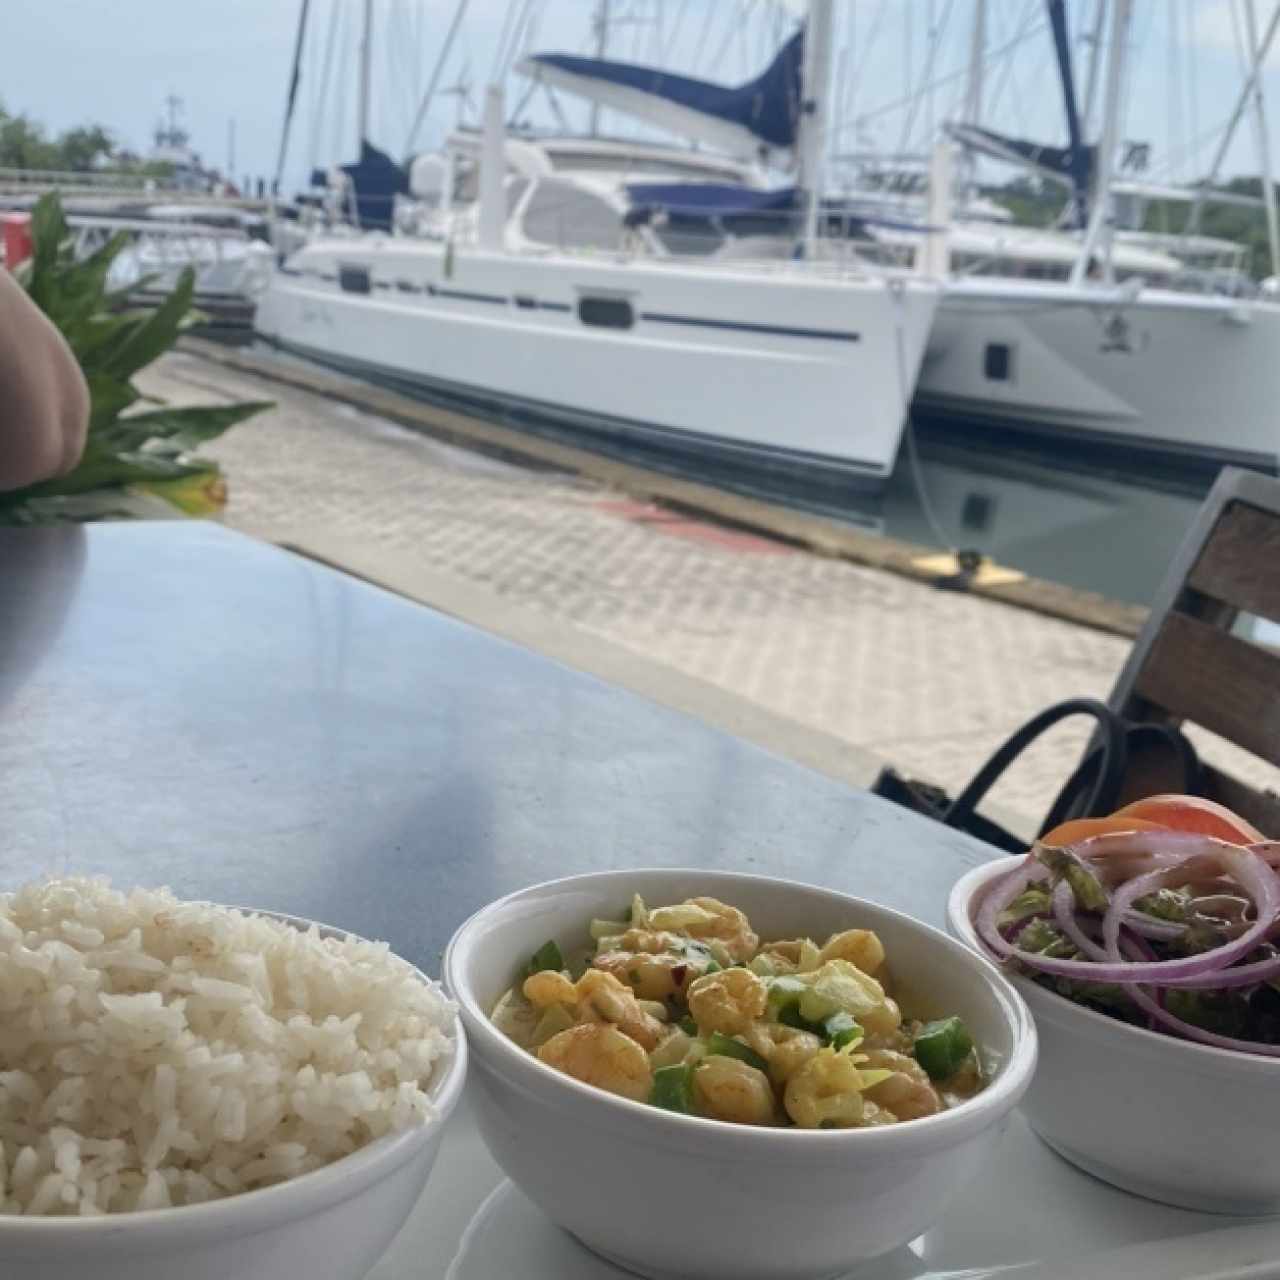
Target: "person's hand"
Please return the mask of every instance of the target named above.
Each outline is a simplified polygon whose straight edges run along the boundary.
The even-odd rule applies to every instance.
[[[74,468],[83,452],[89,419],[89,391],[79,365],[60,334],[6,271],[0,267],[0,491],[17,489],[64,474]]]

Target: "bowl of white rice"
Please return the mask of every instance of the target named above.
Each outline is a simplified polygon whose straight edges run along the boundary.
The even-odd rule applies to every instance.
[[[289,917],[179,900],[166,889],[118,891],[101,879],[49,879],[0,897],[0,1251],[3,1273],[33,1280],[248,1280],[297,1275],[313,1280],[359,1280],[386,1249],[422,1192],[439,1147],[443,1124],[461,1096],[467,1049],[452,1005],[439,986],[381,944]]]

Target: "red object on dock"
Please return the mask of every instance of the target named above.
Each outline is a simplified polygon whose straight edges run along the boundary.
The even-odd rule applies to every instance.
[[[31,215],[25,212],[0,212],[0,261],[11,271],[32,254],[33,242],[30,229]]]

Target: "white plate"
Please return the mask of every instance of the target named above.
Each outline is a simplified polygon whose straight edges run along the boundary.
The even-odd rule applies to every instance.
[[[1131,1196],[1077,1171],[1043,1145],[1016,1112],[995,1157],[975,1184],[963,1190],[939,1225],[901,1250],[850,1272],[846,1280],[973,1280],[992,1275],[1004,1280],[1280,1280],[1280,1218],[1238,1219],[1184,1211]],[[404,1229],[367,1280],[626,1280],[629,1274],[593,1255],[548,1220],[500,1173],[477,1132],[466,1097],[447,1130],[428,1188]],[[619,1194],[626,1194],[625,1173],[620,1176]]]

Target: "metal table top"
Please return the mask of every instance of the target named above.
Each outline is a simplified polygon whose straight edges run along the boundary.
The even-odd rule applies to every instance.
[[[516,887],[584,870],[649,865],[744,869],[818,883],[881,901],[940,926],[949,885],[993,850],[708,727],[406,600],[213,524],[177,522],[0,531],[0,890],[48,872],[107,874],[119,885],[164,883],[186,896],[290,912],[388,941],[397,952],[434,973],[451,931],[474,909]]]

